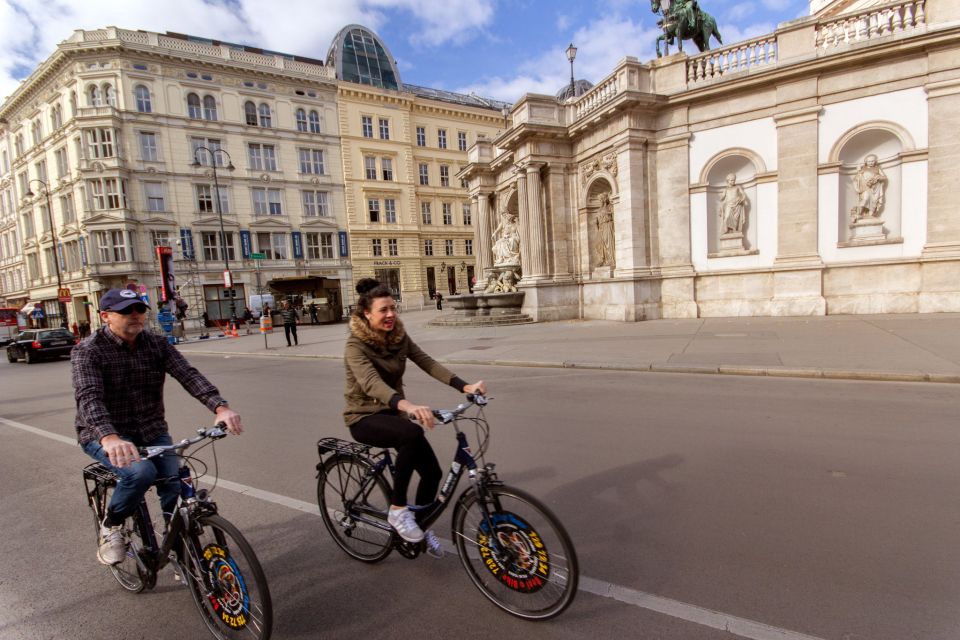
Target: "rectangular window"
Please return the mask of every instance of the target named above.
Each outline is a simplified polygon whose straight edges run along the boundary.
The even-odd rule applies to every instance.
[[[458,132],[458,149],[461,151],[467,151],[467,136],[466,132]]]
[[[69,169],[67,151],[65,147],[61,147],[54,152],[55,156],[57,171],[57,177],[61,178],[69,174]]]
[[[152,212],[161,212],[165,211],[164,194],[163,184],[159,182],[144,182],[144,190],[146,201],[146,210]]]
[[[65,254],[66,270],[69,272],[77,271],[81,269],[81,262],[79,248],[79,243],[76,241],[65,243]]]
[[[202,232],[202,240],[203,256],[205,261],[219,261],[223,259],[224,253],[223,243],[221,241],[221,234],[218,230],[217,232]],[[226,252],[228,260],[235,260],[235,252],[232,232],[226,232]]]
[[[154,250],[159,246],[173,247],[171,233],[166,230],[151,230],[150,232],[151,246]]]
[[[416,142],[417,146],[422,147],[426,147],[426,136],[425,127],[418,126],[416,129]]]
[[[302,192],[303,211],[305,216],[329,216],[328,195],[327,191],[320,191],[306,190]]]
[[[284,260],[288,258],[287,233],[281,233],[258,232],[256,235],[258,248],[258,252],[264,253],[267,259]]]
[[[254,208],[254,215],[270,215],[274,216],[283,214],[282,205],[281,190],[277,189],[259,188],[251,188]]]
[[[441,149],[447,149],[447,138],[445,129],[438,129],[438,147]]]
[[[444,202],[442,203],[442,207],[443,225],[452,225],[452,207],[451,203]]]
[[[216,139],[200,137],[190,137],[192,159],[197,161],[204,166],[210,166],[214,161],[218,167],[224,166],[224,154],[218,152],[221,148],[221,139]],[[204,146],[207,150],[200,149]]]
[[[382,256],[382,243],[380,239],[374,239],[371,241],[372,245],[372,255],[375,257]]]
[[[113,136],[113,130],[109,128],[95,128],[87,131],[88,145],[88,159],[95,159],[110,158],[114,157]]]
[[[385,118],[379,118],[379,133],[380,139],[386,140],[390,140],[389,129],[389,120]]]
[[[120,230],[114,230],[110,231],[98,231],[94,232],[94,236],[97,246],[97,253],[100,263],[125,262],[127,259],[127,248],[124,231]]]
[[[275,150],[276,146],[256,143],[248,143],[248,152],[250,169],[258,170],[277,171],[277,164]]]
[[[314,149],[299,149],[298,152],[299,157],[300,173],[305,174],[314,174],[321,175],[325,173],[324,166],[324,155],[322,150]]]
[[[91,207],[96,210],[115,209],[120,208],[123,200],[122,188],[123,188],[121,181],[115,178],[106,178],[104,179],[88,181],[89,189],[91,196]]]
[[[308,259],[334,259],[333,238],[333,233],[306,233],[306,247]]]
[[[363,137],[368,138],[373,138],[372,117],[368,116],[362,116],[361,120],[362,128],[362,133]]]
[[[454,241],[451,239],[447,239],[445,242],[445,255],[450,256],[454,255]]]
[[[368,199],[368,203],[369,221],[374,223],[379,222],[380,204],[379,199]]]
[[[213,199],[213,189],[212,185],[204,184],[195,185],[197,204],[197,211],[201,213],[217,213]],[[230,213],[227,187],[219,187],[220,211],[223,213]]]
[[[376,180],[377,176],[376,162],[376,158],[372,156],[365,156],[364,160],[365,178],[369,180]]]
[[[37,177],[45,183],[47,183],[48,179],[46,165],[46,163],[43,159],[35,164],[35,170]]]
[[[382,172],[383,180],[388,181],[392,181],[393,179],[392,160],[389,158],[381,158],[381,168]]]
[[[473,256],[473,239],[465,239],[464,243],[465,245],[465,255],[469,256]]]
[[[433,241],[427,238],[424,242],[424,256],[434,256],[433,247]]]
[[[422,223],[426,225],[432,223],[431,202],[421,202],[421,207]]]
[[[398,248],[397,239],[388,239],[387,243],[388,245],[388,256],[398,256]]]
[[[429,179],[428,164],[424,163],[419,163],[419,185],[429,185]]]
[[[384,206],[385,222],[393,224],[397,222],[396,211],[396,203],[394,199],[384,199]]]
[[[466,226],[472,226],[472,212],[470,203],[463,203],[462,208],[463,224]]]
[[[440,165],[440,186],[445,187],[450,187],[449,170],[449,165]]]
[[[75,221],[76,217],[73,193],[69,193],[60,197],[62,216],[63,224],[67,224]]]

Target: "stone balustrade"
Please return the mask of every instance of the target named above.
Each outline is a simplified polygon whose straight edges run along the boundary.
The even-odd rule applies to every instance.
[[[739,43],[702,53],[687,59],[686,71],[688,85],[733,73],[747,71],[776,64],[778,58],[777,41],[775,35],[768,35],[756,39]]]
[[[908,0],[870,8],[861,12],[837,17],[817,24],[815,45],[817,49],[824,50],[842,45],[848,45],[902,32],[915,30],[926,25],[925,0]]]
[[[609,76],[578,99],[574,105],[576,121],[599,108],[606,103],[610,101],[619,93],[620,87],[617,73],[612,74],[614,75]]]

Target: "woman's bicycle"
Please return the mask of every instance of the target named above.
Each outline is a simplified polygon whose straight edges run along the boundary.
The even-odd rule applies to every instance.
[[[467,395],[468,401],[451,410],[434,410],[434,415],[442,424],[453,424],[458,444],[447,477],[436,500],[428,505],[410,506],[423,529],[437,520],[449,503],[465,470],[471,484],[456,501],[452,519],[452,538],[463,565],[476,587],[493,603],[510,614],[529,620],[544,620],[558,615],[572,602],[577,590],[579,573],[576,552],[566,530],[549,509],[529,494],[501,483],[494,471],[495,465],[482,460],[489,440],[489,426],[482,410],[488,400],[481,395]],[[384,559],[395,549],[406,558],[417,558],[425,549],[425,542],[411,543],[402,540],[386,522],[391,493],[389,479],[396,473],[390,450],[373,451],[371,446],[327,436],[318,442],[318,501],[323,522],[336,543],[352,558],[371,563]],[[458,422],[471,422],[475,427],[480,449],[473,453]],[[464,413],[472,407],[477,409],[471,416]]]
[[[155,586],[158,572],[168,564],[173,565],[177,577],[185,582],[206,625],[214,637],[221,639],[247,638],[267,640],[272,632],[272,605],[267,582],[259,562],[250,545],[236,527],[218,514],[217,505],[210,498],[210,490],[194,488],[193,480],[205,474],[208,465],[195,457],[183,455],[178,478],[159,478],[157,482],[177,482],[180,486],[180,498],[162,536],[158,539],[145,499],[141,499],[137,510],[124,524],[128,544],[125,559],[109,568],[123,589],[137,593]],[[118,477],[101,463],[93,463],[84,468],[83,475],[88,500],[98,533]],[[141,449],[144,459],[162,455],[180,455],[191,446],[205,440],[210,444],[228,434],[220,425],[198,430],[198,436],[170,445]]]

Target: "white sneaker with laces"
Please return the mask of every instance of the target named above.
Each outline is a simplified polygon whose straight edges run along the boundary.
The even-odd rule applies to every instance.
[[[399,509],[389,508],[387,522],[404,541],[415,543],[424,540],[424,534],[418,525],[412,512],[408,508],[404,507]]]
[[[125,558],[127,545],[123,530],[123,525],[107,526],[104,522],[101,525],[97,555],[98,561],[103,564],[108,565],[112,565],[120,563]]]
[[[426,531],[424,534],[424,539],[426,543],[426,550],[428,555],[437,558],[442,558],[444,555],[444,551],[440,541],[432,529]]]

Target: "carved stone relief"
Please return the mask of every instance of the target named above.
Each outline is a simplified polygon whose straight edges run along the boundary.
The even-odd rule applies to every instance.
[[[611,176],[616,177],[618,172],[617,157],[614,152],[610,152],[602,156],[597,157],[582,164],[580,168],[582,180],[585,181],[590,178],[593,174],[603,170],[610,174]]]

